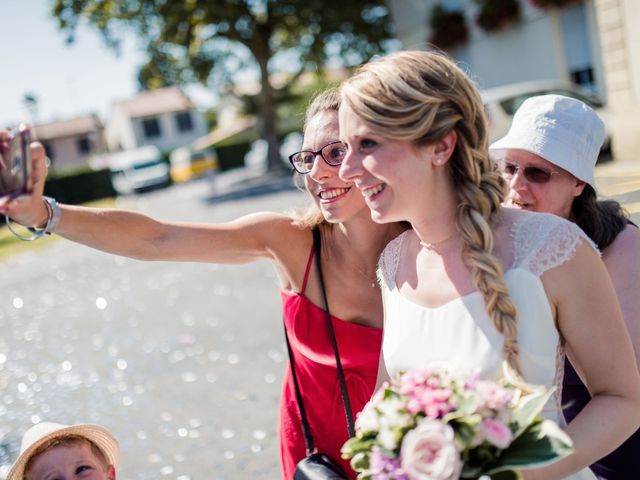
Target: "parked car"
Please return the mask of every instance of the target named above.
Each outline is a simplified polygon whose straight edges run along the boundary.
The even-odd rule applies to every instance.
[[[127,194],[159,187],[167,186],[171,182],[169,166],[159,149],[153,145],[110,154],[108,160],[108,164],[111,171],[113,188],[120,194]]]
[[[484,90],[481,93],[489,124],[489,136],[490,142],[494,142],[506,134],[511,124],[513,116],[516,111],[525,100],[533,96],[549,94],[558,94],[578,99],[593,108],[605,123],[606,133],[602,150],[607,152],[610,148],[611,136],[608,126],[610,115],[601,100],[573,83],[559,80],[538,80],[527,82],[517,83]]]
[[[193,150],[188,147],[179,147],[171,152],[170,157],[170,173],[172,181],[178,183],[186,182],[192,179],[208,175],[212,175],[219,170],[219,161],[216,151],[211,147],[197,150]]]

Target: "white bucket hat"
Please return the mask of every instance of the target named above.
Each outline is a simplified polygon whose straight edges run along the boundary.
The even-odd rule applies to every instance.
[[[566,171],[595,188],[594,169],[605,135],[605,126],[594,110],[579,100],[559,95],[541,95],[525,100],[515,114],[508,133],[489,147],[492,156],[504,155],[506,149],[519,149],[528,151],[541,157]]]
[[[6,480],[23,480],[25,467],[32,455],[42,446],[56,438],[71,435],[75,435],[86,438],[98,446],[105,456],[110,464],[117,466],[120,454],[118,441],[109,431],[100,425],[86,424],[71,425],[71,426],[48,422],[42,422],[28,429],[23,436],[21,446],[20,454],[7,476]]]

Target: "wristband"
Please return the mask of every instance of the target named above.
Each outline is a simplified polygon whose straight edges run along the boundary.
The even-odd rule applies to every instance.
[[[10,219],[6,216],[6,222],[9,229],[17,238],[26,241],[32,241],[45,236],[50,236],[55,230],[60,220],[60,216],[61,214],[59,206],[56,200],[50,197],[44,196],[43,200],[47,209],[48,215],[46,225],[42,228],[26,227],[33,235],[30,237],[26,237],[15,231],[11,224]]]

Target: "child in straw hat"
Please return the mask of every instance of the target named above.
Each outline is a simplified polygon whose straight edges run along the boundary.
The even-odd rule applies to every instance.
[[[114,436],[102,426],[89,424],[81,424],[68,426],[44,421],[28,429],[23,436],[20,454],[7,476],[7,480],[41,480],[45,478],[54,478],[62,480],[116,480],[116,469],[119,459],[119,445]]]

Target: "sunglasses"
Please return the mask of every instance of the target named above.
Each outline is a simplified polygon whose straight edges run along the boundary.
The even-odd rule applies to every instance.
[[[347,151],[346,145],[340,141],[334,141],[322,147],[318,151],[308,150],[303,150],[295,153],[289,156],[289,160],[293,167],[299,174],[308,174],[312,169],[316,158],[319,154],[327,165],[334,166],[340,166],[344,159]]]
[[[523,174],[526,180],[532,183],[548,183],[551,179],[552,175],[563,173],[561,172],[548,169],[543,167],[531,166],[522,167],[520,166],[506,162],[502,165],[502,169],[504,177],[510,180],[516,175],[518,171],[522,171]]]

